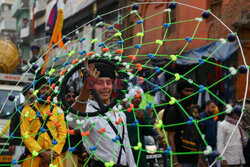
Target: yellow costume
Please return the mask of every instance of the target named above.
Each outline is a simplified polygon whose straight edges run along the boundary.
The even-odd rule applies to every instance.
[[[36,117],[36,112],[30,107],[32,106],[27,106],[22,110],[21,123],[21,134],[23,138],[23,142],[30,152],[30,153],[34,155],[35,156],[29,155],[27,156],[25,161],[22,164],[22,166],[27,167],[39,167],[40,162],[42,158],[41,157],[36,155],[39,151],[46,149],[47,150],[52,150],[56,152],[56,153],[60,155],[65,142],[66,132],[66,125],[63,112],[61,113],[57,112],[62,110],[59,107],[54,105],[54,110],[50,112],[53,114],[49,117],[49,120],[46,125],[50,130],[51,133],[54,138],[58,143],[56,144],[52,147],[52,142],[47,132],[45,133],[41,133],[37,141],[35,139],[35,134],[40,133],[40,128],[42,124],[41,123],[38,117]],[[40,114],[44,120],[47,114],[50,109],[51,105],[49,104],[44,105],[39,103],[35,103],[37,104],[33,104],[40,113]],[[57,167],[62,167],[61,158],[62,157],[58,156],[53,160],[53,165],[57,165]]]

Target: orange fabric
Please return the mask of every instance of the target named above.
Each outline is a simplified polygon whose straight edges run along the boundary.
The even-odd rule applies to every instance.
[[[41,133],[38,139],[39,140],[35,140],[35,135],[39,130],[41,126],[41,122],[40,122],[39,118],[36,117],[36,113],[35,112],[30,106],[26,106],[22,111],[21,122],[21,136],[24,137],[27,135],[23,140],[23,141],[25,145],[32,154],[34,150],[35,151],[38,152],[45,149],[51,149],[60,155],[63,148],[65,142],[66,134],[66,125],[64,117],[64,114],[60,114],[56,111],[61,110],[58,106],[55,106],[52,112],[52,116],[50,116],[49,120],[46,124],[54,138],[58,143],[52,147],[52,143],[48,133]],[[41,157],[32,157],[30,154],[22,164],[22,166],[31,166],[38,167],[41,160]],[[40,111],[40,114],[44,120],[47,114],[46,112],[50,109],[50,105],[34,104],[36,108]],[[61,160],[61,156],[57,156],[53,161],[53,165],[58,165],[58,167],[62,167],[62,164],[59,164]],[[62,126],[58,127],[54,126],[55,122],[56,122]]]
[[[59,9],[59,13],[54,27],[53,32],[49,45],[48,51],[45,57],[44,64],[43,68],[42,66],[41,74],[44,74],[46,66],[47,60],[48,62],[48,57],[50,53],[50,50],[53,44],[53,43],[60,47],[66,49],[64,50],[68,50],[65,46],[62,39],[62,34],[63,18],[63,10],[61,9]],[[59,41],[61,42],[58,42]]]

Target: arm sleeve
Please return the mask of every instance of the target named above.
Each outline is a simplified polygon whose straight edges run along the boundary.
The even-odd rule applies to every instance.
[[[58,122],[61,126],[58,128],[57,129],[58,138],[58,142],[55,146],[54,144],[53,151],[54,151],[58,154],[60,155],[66,140],[65,141],[66,133],[66,125],[65,121],[64,114],[59,114],[58,118]]]
[[[223,126],[221,125],[223,124],[219,124],[217,132],[217,149],[220,154],[221,154],[225,146],[224,142],[225,140],[225,130]],[[224,156],[223,155],[223,160],[226,160]]]
[[[23,141],[25,145],[31,153],[35,150],[35,151],[39,152],[38,151],[42,150],[42,148],[39,144],[34,138],[36,136],[30,136],[31,134],[29,130],[30,130],[31,123],[29,119],[30,118],[30,114],[29,113],[29,117],[25,117],[21,116],[21,126],[20,128],[21,132],[21,136],[24,137],[26,132],[28,132],[28,137],[23,139]],[[30,108],[31,107],[27,106],[22,110],[22,115],[25,115],[27,111],[28,112],[31,112]]]

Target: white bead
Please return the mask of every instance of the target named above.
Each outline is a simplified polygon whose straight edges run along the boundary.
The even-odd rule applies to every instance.
[[[66,120],[70,122],[73,121],[73,118],[68,115],[66,116]]]
[[[196,21],[201,22],[204,20],[201,18],[195,18]]]
[[[212,147],[209,145],[208,144],[206,148],[208,151],[212,151]]]
[[[233,109],[231,105],[229,104],[227,104],[226,109],[225,113],[226,112],[228,114],[230,114],[231,113]]]
[[[58,102],[57,97],[54,97],[53,100],[53,101],[56,105]]]
[[[113,56],[110,54],[107,56],[110,58]]]
[[[80,123],[81,126],[81,122],[78,118],[76,121],[76,122],[79,126]]]
[[[227,42],[225,39],[221,38],[220,40],[222,44],[226,44]]]
[[[100,22],[96,24],[96,26],[100,26],[103,25],[103,22]]]
[[[122,65],[125,66],[127,65],[127,62],[123,62]]]
[[[128,100],[129,99],[125,98],[121,101],[125,102],[128,101]]]
[[[59,114],[63,114],[64,113],[62,109],[60,108],[58,108],[57,111]]]
[[[230,71],[232,75],[236,75],[237,73],[236,69],[234,67],[230,67],[229,70]]]
[[[115,60],[118,60],[119,58],[119,56],[115,56]]]
[[[126,65],[126,68],[129,69],[130,67],[130,65]]]
[[[107,53],[102,54],[106,57],[110,54]]]
[[[137,13],[137,10],[134,10],[130,12],[130,14]]]
[[[167,8],[169,9],[164,9],[163,12],[171,12],[171,9]]]
[[[120,105],[118,105],[118,109],[121,110],[122,110],[122,106]]]
[[[82,63],[85,59],[84,60],[82,59],[78,61],[80,62],[78,63]]]
[[[211,154],[212,148],[212,147],[208,145],[206,148],[206,150],[204,150],[203,154],[206,155],[207,155]]]
[[[193,80],[192,79],[188,79],[188,81],[191,85],[193,82]]]

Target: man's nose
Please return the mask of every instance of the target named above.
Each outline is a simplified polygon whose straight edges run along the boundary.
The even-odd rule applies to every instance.
[[[70,101],[74,102],[75,100],[76,99],[72,96],[71,95]]]

